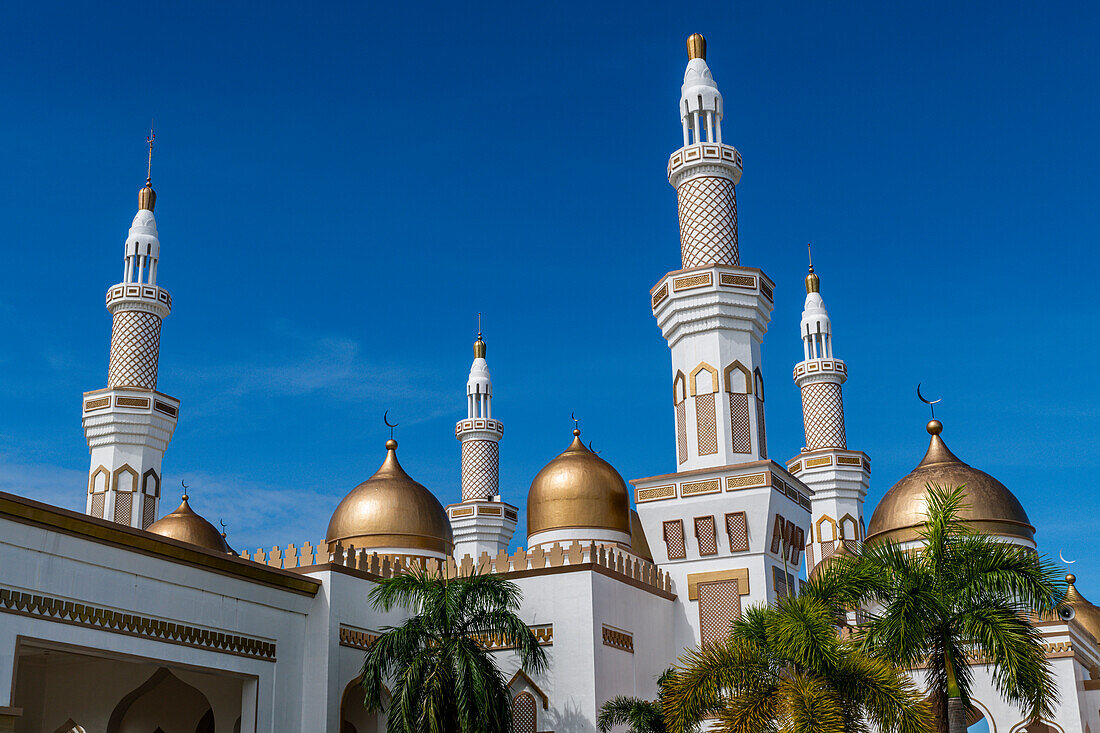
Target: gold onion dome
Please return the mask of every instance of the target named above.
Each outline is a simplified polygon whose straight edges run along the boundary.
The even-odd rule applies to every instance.
[[[331,517],[326,534],[326,541],[330,546],[338,541],[346,548],[351,545],[358,549],[375,549],[406,550],[413,554],[423,551],[448,555],[453,551],[452,531],[446,512],[436,497],[422,485],[411,478],[399,464],[396,454],[397,442],[391,438],[386,444],[387,454],[382,466],[368,479],[352,490],[339,504]]]
[[[629,536],[631,532],[631,513],[628,491],[625,482],[617,470],[581,443],[579,430],[573,430],[573,444],[542,468],[533,480],[527,499],[527,536],[550,530],[579,528],[613,530]]]
[[[147,183],[139,192],[139,209],[153,211],[156,203],[156,194],[149,181]]]
[[[916,468],[894,485],[877,505],[867,529],[867,542],[880,540],[907,541],[919,538],[919,532],[927,517],[927,484],[953,489],[965,485],[961,518],[969,523],[973,529],[984,534],[1024,540],[1033,546],[1035,530],[1021,504],[1008,488],[990,475],[963,462],[952,453],[940,437],[943,425],[937,420],[931,420],[926,427],[931,437],[927,453]]]
[[[224,538],[213,525],[192,510],[188,502],[189,497],[184,493],[180,507],[147,527],[148,532],[219,552],[229,553],[233,552]]]
[[[1100,640],[1100,609],[1093,605],[1080,594],[1075,587],[1075,576],[1070,574],[1065,577],[1068,586],[1066,595],[1063,604],[1073,609],[1073,617],[1095,640]]]
[[[473,348],[475,358],[485,359],[486,355],[486,343],[483,341],[481,333],[479,332]]]

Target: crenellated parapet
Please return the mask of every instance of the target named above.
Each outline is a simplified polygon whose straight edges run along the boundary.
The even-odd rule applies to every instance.
[[[306,572],[320,571],[331,565],[361,572],[370,579],[387,578],[406,573],[414,567],[444,573],[449,577],[463,577],[475,574],[491,573],[507,575],[545,569],[592,570],[670,596],[673,592],[671,578],[653,563],[615,547],[578,542],[536,547],[529,551],[519,547],[512,555],[503,549],[493,556],[484,552],[477,559],[467,555],[457,561],[452,557],[444,561],[417,555],[368,553],[337,542],[331,552],[325,542],[305,542],[299,547],[292,544],[285,546],[240,553],[240,558],[276,568]]]

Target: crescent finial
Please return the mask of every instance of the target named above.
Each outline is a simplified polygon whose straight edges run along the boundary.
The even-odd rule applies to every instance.
[[[390,438],[393,439],[393,429],[399,425],[396,423],[391,424],[388,420],[388,409],[384,413],[384,424],[390,428]]]
[[[929,400],[924,397],[921,392],[921,383],[918,383],[917,388],[917,395],[919,400],[926,404],[930,406],[931,414],[933,419],[935,418],[934,413],[934,405],[938,403],[942,400],[942,397],[935,400]]]

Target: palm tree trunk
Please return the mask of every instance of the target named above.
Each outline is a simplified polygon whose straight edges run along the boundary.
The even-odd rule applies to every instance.
[[[944,658],[947,687],[947,720],[949,733],[966,733],[966,711],[956,677],[954,661],[951,652],[950,643],[945,638]]]

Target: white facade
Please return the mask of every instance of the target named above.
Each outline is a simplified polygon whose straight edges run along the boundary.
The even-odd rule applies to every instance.
[[[600,705],[617,694],[654,698],[657,677],[687,649],[720,636],[745,608],[796,590],[804,549],[812,568],[844,542],[864,539],[863,508],[871,467],[865,454],[848,449],[841,391],[848,369],[833,354],[832,327],[814,274],[800,328],[806,350],[793,375],[802,393],[806,448],[784,466],[768,459],[760,353],[773,308],[774,284],[762,271],[740,265],[735,192],[743,171],[739,152],[722,142],[723,99],[707,65],[703,39],[693,35],[680,99],[683,145],[668,161],[668,179],[677,191],[682,268],[666,274],[650,292],[652,312],[670,349],[676,443],[669,447],[671,473],[632,481],[637,518],[632,518],[621,475],[575,440],[543,487],[577,503],[586,522],[561,521],[542,505],[543,528],[527,537],[528,550],[512,549],[518,500],[499,486],[499,447],[504,425],[494,416],[485,342],[478,336],[465,397],[466,415],[454,428],[461,448],[462,502],[446,507],[455,549],[446,573],[503,573],[523,590],[522,616],[550,657],[546,673],[526,675],[511,652],[488,643],[510,683],[517,733],[592,733]],[[107,293],[114,324],[107,389],[84,395],[83,423],[91,452],[87,512],[79,514],[0,492],[0,733],[197,731],[366,733],[386,730],[379,715],[363,711],[356,684],[365,650],[382,628],[402,622],[402,612],[376,612],[365,599],[376,582],[438,551],[388,538],[370,554],[321,540],[232,555],[146,529],[158,515],[162,458],[177,420],[179,401],[155,391],[160,322],[171,310],[169,294],[157,285],[159,246],[152,188],[147,184],[126,245],[124,279]],[[1062,699],[1047,729],[1070,733],[1100,730],[1100,651],[1079,619],[1043,621],[1042,628]],[[975,698],[995,733],[1039,732],[991,691],[988,674],[979,669]],[[599,474],[598,486],[572,496],[568,479]],[[413,481],[395,468],[379,481]]]

